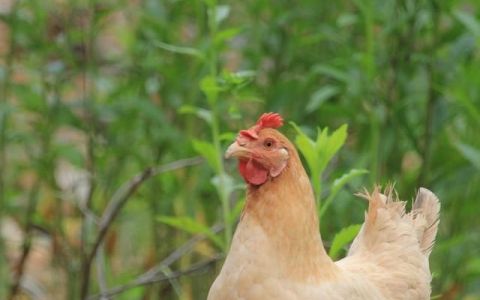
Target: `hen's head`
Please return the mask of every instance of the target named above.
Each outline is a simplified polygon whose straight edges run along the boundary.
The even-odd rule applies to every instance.
[[[264,184],[269,178],[273,178],[280,175],[287,165],[290,156],[293,151],[293,146],[286,137],[275,129],[283,126],[283,119],[278,113],[266,113],[262,115],[254,126],[246,130],[241,130],[234,143],[230,145],[225,154],[226,158],[235,157],[239,158],[239,172],[247,183],[258,186]]]

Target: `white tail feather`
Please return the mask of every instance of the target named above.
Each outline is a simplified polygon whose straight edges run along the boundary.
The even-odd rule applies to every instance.
[[[433,247],[438,228],[439,220],[440,203],[437,197],[430,191],[424,188],[420,188],[413,205],[412,213],[414,214],[415,225],[417,229],[417,234],[419,238],[420,247],[427,257],[429,256]]]
[[[406,214],[405,207],[406,202],[399,200],[397,195],[392,186],[385,188],[384,194],[380,193],[380,188],[376,186],[372,194],[365,191],[359,195],[369,200],[368,214],[366,214],[364,226],[359,234],[352,244],[348,255],[353,254],[363,246],[365,246],[374,252],[379,251],[374,248],[378,246],[383,247],[385,241],[389,241],[392,245],[400,243],[408,243],[408,236],[414,237],[420,249],[425,256],[429,256],[435,241],[439,220],[440,204],[437,197],[430,191],[424,188],[420,188],[411,211]],[[378,218],[378,214],[380,210],[384,212],[380,220]],[[398,248],[392,247],[393,252]],[[410,227],[405,225],[399,226],[410,223]]]

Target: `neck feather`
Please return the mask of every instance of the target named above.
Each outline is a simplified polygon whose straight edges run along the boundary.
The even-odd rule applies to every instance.
[[[297,277],[302,280],[306,279],[310,281],[327,276],[332,276],[334,267],[333,263],[324,250],[319,231],[319,225],[313,192],[309,179],[296,152],[294,152],[287,166],[279,176],[271,179],[261,186],[249,186],[246,205],[241,222],[257,223],[265,233],[273,250],[277,249],[278,260],[289,273],[289,276]]]

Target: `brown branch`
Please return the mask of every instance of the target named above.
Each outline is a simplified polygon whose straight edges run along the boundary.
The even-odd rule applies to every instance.
[[[7,155],[7,144],[8,140],[7,135],[7,128],[9,125],[9,115],[12,113],[9,110],[9,102],[10,91],[12,87],[12,71],[15,57],[17,40],[16,27],[17,21],[16,21],[19,4],[15,0],[4,27],[9,30],[8,40],[5,46],[9,47],[4,55],[2,65],[3,77],[0,83],[0,103],[2,104],[3,108],[0,113],[0,221],[5,213],[7,195],[6,173],[8,160]],[[0,255],[0,281],[8,282],[8,278],[4,278],[2,275],[7,264],[7,260],[5,255]],[[6,253],[6,248],[4,238],[0,234],[0,253]]]
[[[86,256],[87,251],[87,238],[88,234],[87,229],[92,221],[98,222],[98,219],[95,215],[91,210],[91,205],[96,185],[94,178],[95,178],[95,166],[94,143],[94,139],[92,135],[94,134],[94,127],[95,126],[91,125],[89,130],[90,132],[88,136],[87,145],[87,153],[86,166],[88,174],[88,184],[87,182],[88,189],[87,196],[84,202],[80,201],[77,204],[80,210],[85,216],[82,220],[81,231],[81,240],[80,249],[82,256]],[[94,119],[92,116],[88,123],[93,125]]]
[[[105,273],[105,253],[104,246],[105,245],[101,244],[98,250],[99,256],[97,256],[96,263],[97,275],[98,283],[100,290],[102,294],[106,292],[107,288],[106,278]],[[107,300],[110,298],[108,297],[104,297],[106,298],[101,300]]]
[[[22,252],[16,267],[15,266],[13,282],[10,288],[8,299],[11,300],[15,299],[20,287],[22,277],[24,272],[27,259],[30,253],[31,247],[32,230],[28,226],[25,239],[23,243]]]
[[[161,262],[151,268],[143,274],[137,277],[137,280],[143,278],[151,277],[156,276],[162,272],[166,268],[167,268],[186,254],[190,252],[198,243],[206,239],[208,237],[204,234],[200,234],[193,237],[186,242],[161,261]],[[217,233],[224,229],[224,225],[217,223],[210,228],[210,232]]]
[[[86,299],[88,293],[90,277],[90,271],[93,259],[96,255],[97,251],[107,232],[110,226],[126,202],[145,181],[157,175],[182,168],[199,164],[204,161],[202,157],[193,157],[172,162],[165,165],[154,167],[149,167],[139,174],[138,174],[119,188],[112,197],[100,220],[100,228],[92,248],[90,252],[84,256],[82,267],[82,272],[81,299]]]
[[[32,224],[32,220],[37,206],[38,194],[40,187],[40,183],[37,179],[29,194],[29,199],[27,208],[25,216],[25,233],[23,241],[22,252],[17,264],[14,270],[14,274],[12,284],[10,288],[8,299],[11,300],[15,299],[17,294],[19,291],[27,260],[31,250],[32,241],[33,237],[33,231],[34,227]]]
[[[199,274],[203,272],[217,261],[224,257],[221,255],[217,255],[209,259],[195,263],[190,268],[183,270],[176,271],[169,274],[169,276],[161,274],[153,274],[149,276],[145,277],[140,277],[126,284],[115,287],[102,294],[98,294],[88,297],[88,300],[93,300],[100,299],[103,297],[110,297],[124,292],[128,290],[136,287],[148,285],[160,282],[179,278],[180,277],[188,275]]]
[[[159,276],[163,273],[163,270],[167,268],[172,264],[188,253],[200,242],[206,239],[208,237],[203,234],[199,234],[194,236],[178,248],[156,265],[151,268],[147,271],[140,275],[135,279],[131,281],[127,284],[132,284],[136,282],[140,282]],[[223,224],[217,223],[210,228],[213,233],[217,233],[224,229]],[[108,293],[114,290],[121,289],[119,288],[123,286],[118,286],[104,292],[100,293],[100,295],[95,295],[88,298],[100,296],[104,297],[109,295]],[[128,290],[128,288],[124,288],[119,293]],[[133,284],[130,288],[135,287]],[[168,279],[174,279],[173,277]]]

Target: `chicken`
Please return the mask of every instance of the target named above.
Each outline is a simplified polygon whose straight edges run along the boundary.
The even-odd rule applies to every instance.
[[[240,173],[248,185],[246,204],[233,238],[231,246],[221,271],[208,292],[208,300],[241,300],[341,299],[429,299],[431,277],[428,258],[436,236],[440,205],[436,196],[426,189],[420,188],[411,212],[405,214],[405,203],[398,200],[391,189],[383,196],[377,187],[372,194],[365,193],[369,206],[363,226],[351,246],[347,256],[334,263],[327,254],[321,240],[312,187],[295,148],[291,142],[276,129],[284,124],[281,116],[274,113],[262,114],[256,125],[247,130],[241,130],[235,142],[226,150],[226,157],[238,157]]]

